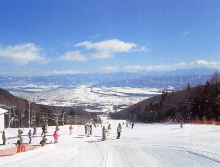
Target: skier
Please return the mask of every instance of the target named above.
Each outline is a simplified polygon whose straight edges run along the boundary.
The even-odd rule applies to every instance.
[[[16,145],[20,145],[19,146],[21,145],[21,141],[19,140],[18,139]]]
[[[87,133],[88,128],[86,124],[85,125],[85,136]]]
[[[18,135],[19,139],[22,133],[23,134],[22,128],[21,130],[18,126]]]
[[[92,124],[90,124],[90,135],[92,135]]]
[[[180,120],[180,128],[183,128],[183,122],[184,121]]]
[[[53,134],[54,139],[54,143],[58,143],[58,142],[59,135],[56,130]]]
[[[89,125],[87,123],[87,137],[90,137],[90,132],[91,130]]]
[[[36,125],[34,125],[33,130],[33,135],[36,135]]]
[[[21,141],[19,140],[18,139],[16,144],[17,148],[17,153],[21,152]]]
[[[108,127],[108,136],[110,134],[111,128],[111,124],[109,124]]]
[[[117,128],[117,138],[115,139],[120,139],[121,129],[119,125]]]
[[[29,144],[31,144],[32,138],[32,134],[30,129],[28,133],[29,140]]]
[[[69,127],[70,134],[68,135],[72,135],[72,130],[73,128],[71,124]]]
[[[46,135],[46,126],[44,124],[42,128],[42,132],[41,137],[44,133],[44,138]]]
[[[2,135],[3,145],[5,145],[6,141],[5,131],[3,131]]]
[[[18,129],[18,137],[20,140],[22,144],[23,140],[21,133],[22,135],[23,133],[23,132],[19,127]]]
[[[45,145],[47,140],[46,137],[43,137],[41,141],[40,142],[41,146],[44,146]]]
[[[120,123],[119,123],[118,127],[120,128],[120,131],[122,131],[122,127]]]
[[[106,126],[103,126],[102,133],[102,141],[105,141],[106,139],[106,133],[109,131],[104,127]]]
[[[132,130],[134,126],[134,123],[132,123],[131,128]]]

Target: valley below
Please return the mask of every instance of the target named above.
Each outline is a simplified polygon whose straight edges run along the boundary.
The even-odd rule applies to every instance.
[[[31,102],[36,102],[34,103],[53,106],[66,106],[70,107],[79,106],[83,107],[83,109],[89,112],[115,112],[139,102],[150,97],[161,94],[162,89],[154,88],[142,88],[120,87],[92,87],[85,85],[78,86],[74,87],[64,87],[48,86],[44,86],[28,85],[30,86],[11,88],[10,87],[9,92],[18,97],[26,99]]]

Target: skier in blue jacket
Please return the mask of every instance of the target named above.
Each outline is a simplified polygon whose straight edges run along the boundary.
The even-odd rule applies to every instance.
[[[29,144],[31,144],[32,138],[32,133],[30,129],[28,133],[29,140]]]

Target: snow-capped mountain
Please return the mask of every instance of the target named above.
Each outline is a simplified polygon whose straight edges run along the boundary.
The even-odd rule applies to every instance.
[[[134,73],[123,72],[111,73],[78,74],[66,75],[49,76],[29,77],[0,77],[0,86],[9,90],[15,87],[19,87],[24,86],[28,87],[32,85],[45,86],[49,86],[49,85],[53,87],[55,85],[61,87],[77,86],[82,85],[99,86],[114,87],[112,86],[123,87],[133,87],[137,88],[150,87],[154,87],[161,88],[165,89],[171,86],[176,89],[180,89],[185,87],[189,82],[191,86],[195,86],[199,84],[205,84],[206,81],[210,79],[211,75],[213,75],[216,69],[199,68],[192,68],[190,69],[184,69],[171,71],[149,72],[145,71]]]

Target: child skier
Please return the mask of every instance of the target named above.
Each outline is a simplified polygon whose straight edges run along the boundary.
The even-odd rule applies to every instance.
[[[109,131],[104,127],[106,126],[103,126],[102,133],[102,141],[105,141],[106,139],[106,133]]]
[[[54,139],[54,143],[58,143],[58,142],[59,135],[56,130],[53,134]]]

